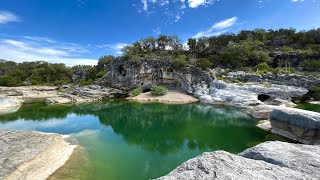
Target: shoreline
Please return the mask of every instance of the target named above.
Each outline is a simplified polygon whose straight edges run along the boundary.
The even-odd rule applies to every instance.
[[[186,104],[200,102],[199,99],[198,99],[191,95],[178,91],[167,91],[169,92],[165,95],[161,96],[152,96],[150,92],[142,93],[140,95],[133,97],[131,97],[125,98],[130,101],[135,101],[144,103],[147,102],[156,102],[170,104]]]
[[[48,178],[67,163],[74,152],[74,151],[78,146],[68,142],[69,135],[64,135],[49,133],[45,133],[34,131],[24,131],[4,130],[0,130],[1,137],[0,138],[0,149],[2,152],[0,156],[0,160],[4,158],[4,161],[0,161],[2,169],[0,172],[0,179],[3,178],[7,180],[14,180],[23,179],[27,180],[42,179],[46,179]]]

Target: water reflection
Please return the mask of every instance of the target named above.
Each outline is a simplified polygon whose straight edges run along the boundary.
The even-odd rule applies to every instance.
[[[182,146],[186,146],[191,150],[198,150],[202,151],[216,149],[225,149],[234,152],[244,149],[248,146],[248,140],[255,142],[260,141],[265,134],[254,127],[254,121],[245,113],[240,109],[221,107],[216,107],[200,104],[177,105],[159,104],[155,103],[145,104],[122,101],[97,103],[74,105],[52,106],[47,106],[41,103],[24,105],[18,112],[8,115],[0,116],[1,128],[5,128],[29,130],[35,130],[47,132],[56,132],[65,134],[76,133],[88,129],[99,129],[102,125],[112,127],[113,131],[124,139],[128,145],[138,145],[142,148],[149,151],[157,151],[164,154],[179,151]]]
[[[150,179],[165,175],[181,163],[206,151],[223,150],[236,153],[261,142],[265,141],[269,134],[255,127],[255,121],[240,109],[217,107],[202,104],[172,105],[152,103],[144,104],[122,101],[69,105],[49,106],[39,103],[25,105],[15,113],[0,116],[0,128],[31,130],[67,134],[72,134],[87,151],[89,163],[80,164],[75,161],[76,166],[71,165],[68,170],[60,172],[58,179],[67,179],[82,176],[78,179],[115,179],[119,180]]]

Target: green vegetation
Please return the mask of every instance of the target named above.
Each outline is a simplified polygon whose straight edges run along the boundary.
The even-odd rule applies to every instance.
[[[168,93],[168,89],[164,87],[160,86],[155,86],[151,88],[151,94],[155,96],[162,96],[167,94]]]
[[[131,91],[131,95],[134,97],[139,95],[143,92],[142,88],[136,88]]]
[[[204,70],[219,67],[248,72],[255,72],[264,74],[270,71],[276,73],[291,73],[297,70],[301,71],[300,74],[311,74],[320,70],[320,28],[307,31],[297,31],[294,29],[286,29],[270,30],[258,29],[249,31],[245,30],[241,31],[237,34],[229,33],[210,37],[190,38],[187,42],[188,47],[184,47],[181,40],[176,36],[171,36],[161,35],[157,37],[150,37],[139,40],[130,45],[123,48],[123,56],[117,57],[108,55],[100,58],[96,66],[80,66],[68,67],[63,64],[53,64],[41,61],[17,63],[10,61],[6,61],[0,60],[0,86],[42,85],[60,85],[74,82],[72,78],[75,72],[80,70],[84,72],[84,76],[74,81],[81,85],[87,85],[92,83],[106,74],[106,69],[116,61],[120,59],[134,62],[138,62],[142,60],[167,60],[172,62],[172,68],[179,69],[192,65],[194,65]]]
[[[14,86],[33,85],[59,85],[68,84],[74,81],[72,78],[74,72],[79,71],[83,71],[84,75],[84,79],[79,80],[78,82],[81,86],[92,84],[96,79],[100,78],[106,74],[106,70],[104,69],[104,65],[110,63],[113,56],[107,56],[100,59],[97,66],[89,66],[81,65],[70,67],[68,67],[62,63],[58,64],[54,64],[42,61],[30,62],[17,63],[12,61],[8,61],[0,60],[0,86],[6,86],[10,87]]]
[[[153,59],[168,59],[172,60],[174,66],[179,68],[184,67],[187,63],[195,65],[203,69],[218,67],[230,68],[240,70],[251,68],[251,71],[255,71],[259,63],[264,65],[263,69],[259,70],[259,73],[265,73],[270,70],[277,68],[282,69],[283,67],[287,73],[292,72],[293,68],[299,66],[305,69],[314,71],[319,70],[320,58],[320,28],[307,31],[297,31],[294,29],[286,29],[270,30],[258,29],[250,31],[244,30],[236,34],[229,33],[218,36],[196,38],[191,38],[187,40],[188,49],[183,45],[177,36],[169,36],[161,35],[157,38],[151,37],[142,39],[123,49],[124,58],[131,61],[135,61]],[[298,61],[293,57],[298,57]],[[266,68],[266,64],[271,68]]]

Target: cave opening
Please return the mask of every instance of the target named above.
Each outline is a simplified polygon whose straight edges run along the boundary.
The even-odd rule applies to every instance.
[[[123,66],[122,64],[119,68],[119,74],[123,76],[124,77],[125,77],[127,72]]]
[[[259,94],[258,96],[258,100],[262,101],[263,102],[264,102],[270,99],[271,97],[268,95],[263,94]]]

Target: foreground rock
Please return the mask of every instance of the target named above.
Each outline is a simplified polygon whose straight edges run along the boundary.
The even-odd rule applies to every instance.
[[[71,155],[76,146],[77,145],[72,145],[66,141],[67,136],[64,136],[56,134],[48,134],[36,132],[29,132],[6,130],[0,130],[0,175],[0,179],[13,180],[18,180],[22,179],[27,180],[32,180],[36,179],[41,180],[47,178],[58,169],[65,164],[65,163]]]
[[[199,101],[198,99],[190,95],[188,95],[182,92],[176,91],[169,91],[166,95],[162,96],[154,96],[150,93],[151,92],[143,93],[135,97],[126,98],[129,100],[144,102],[155,102],[170,103],[181,104],[197,102]]]
[[[291,108],[278,108],[273,110],[270,117],[270,121],[272,128],[272,132],[289,138],[303,143],[310,144],[320,144],[320,113],[297,109]]]
[[[159,178],[159,180],[201,180],[216,179],[223,180],[227,179],[242,180],[254,180],[259,179],[263,180],[276,179],[318,179],[319,175],[320,159],[320,146],[301,145],[279,142],[266,142],[249,149],[238,155],[231,154],[223,151],[219,151],[208,153],[204,153],[201,155],[184,163],[167,175],[163,177]]]
[[[252,148],[246,150],[239,155],[247,158],[257,160],[261,160],[273,164],[291,169],[311,176],[312,177],[320,177],[320,146],[306,145],[288,143],[282,142],[273,141],[269,142],[266,142],[258,145]]]

